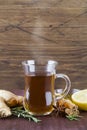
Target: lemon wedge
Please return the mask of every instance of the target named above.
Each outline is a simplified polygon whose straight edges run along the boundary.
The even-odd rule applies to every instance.
[[[85,90],[81,90],[77,92],[75,92],[74,95],[73,93],[71,97],[73,102],[77,105],[79,109],[87,111],[87,89],[83,89]]]

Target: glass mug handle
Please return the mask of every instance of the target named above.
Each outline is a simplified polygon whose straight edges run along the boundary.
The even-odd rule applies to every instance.
[[[71,86],[71,82],[68,76],[64,74],[56,74],[56,79],[59,78],[63,78],[65,80],[66,84],[66,86],[65,87],[61,93],[57,92],[57,91],[56,89],[55,96],[55,100],[58,100],[64,97],[68,94],[69,91]]]

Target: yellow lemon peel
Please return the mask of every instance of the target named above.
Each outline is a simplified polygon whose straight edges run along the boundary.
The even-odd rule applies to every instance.
[[[87,111],[87,89],[83,89],[85,90],[81,90],[73,94],[72,95],[71,97],[73,102],[78,106],[80,110],[84,110]]]

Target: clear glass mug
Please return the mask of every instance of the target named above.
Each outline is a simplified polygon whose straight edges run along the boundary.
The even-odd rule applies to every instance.
[[[25,83],[24,100],[24,108],[30,113],[28,114],[37,115],[46,115],[50,114],[53,110],[53,105],[55,105],[55,102],[60,99],[67,95],[70,89],[71,85],[71,84],[70,80],[68,76],[64,74],[56,74],[56,67],[58,63],[55,61],[51,60],[40,62],[33,60],[26,60],[28,61],[23,61],[22,64],[24,69],[25,79]],[[55,80],[58,78],[63,78],[65,80],[66,84],[66,85],[62,93],[61,94],[56,92],[55,91]]]

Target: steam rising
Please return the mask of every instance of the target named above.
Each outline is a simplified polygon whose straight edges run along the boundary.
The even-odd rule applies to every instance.
[[[45,30],[43,23],[44,25],[44,23],[40,17],[38,18],[34,21],[34,27],[32,29],[31,33],[32,33],[31,37],[31,41],[34,42],[29,44],[33,45],[33,47],[29,49],[31,49],[31,54],[33,59],[38,59],[36,60],[43,59],[43,58],[46,59],[44,58],[51,59],[52,59],[52,56],[51,56],[47,58],[46,54],[45,54],[46,50],[46,41],[47,43],[46,38],[46,34],[44,32],[44,28]],[[45,58],[43,57],[45,56]]]
[[[44,39],[40,37],[43,36],[44,34],[43,34],[43,25],[42,24],[43,24],[42,20],[39,18],[35,20],[34,28],[32,28],[32,33],[33,35],[31,35],[31,41],[33,41],[33,43],[30,44],[34,44],[33,48],[31,48],[31,53],[32,53],[32,56],[34,59],[38,59],[40,56],[43,56],[44,54],[43,52],[44,51],[43,48],[44,48]],[[35,51],[34,50],[35,50]],[[39,52],[40,52],[40,53]],[[39,53],[39,54],[38,53]]]

